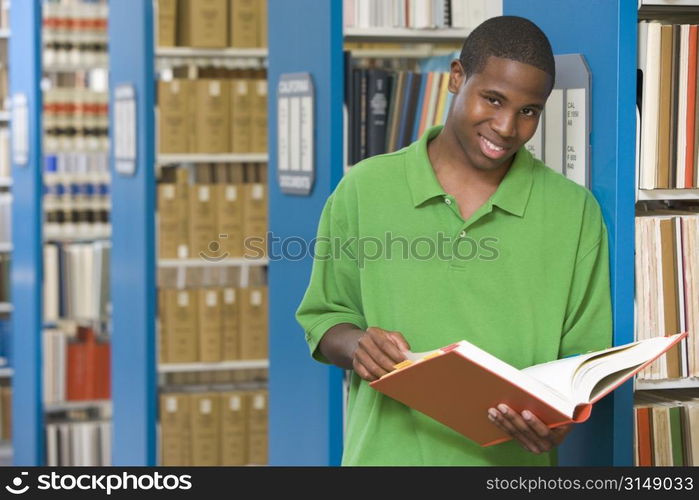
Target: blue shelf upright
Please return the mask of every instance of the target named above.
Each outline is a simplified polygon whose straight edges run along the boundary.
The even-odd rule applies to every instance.
[[[14,308],[12,315],[13,374],[13,463],[18,466],[36,466],[44,464],[44,430],[42,398],[42,312],[43,308],[42,225],[42,97],[40,85],[42,74],[42,0],[14,1],[10,12],[12,35],[9,45],[10,86],[13,114],[11,125],[12,145],[13,207],[12,211],[13,245],[11,279],[11,291]]]
[[[113,147],[110,153],[112,201],[111,214],[112,220],[111,287],[113,333],[112,338],[113,466],[156,466],[157,389],[156,332],[155,187],[155,120],[154,31],[153,4],[152,0],[120,0],[110,3],[109,21],[110,101],[110,126]],[[132,130],[135,142],[134,175],[124,175],[116,170],[115,150],[125,157],[130,157],[128,144],[122,151],[119,133],[128,134]],[[134,120],[115,119],[115,92],[121,92],[126,86],[133,91],[135,110]]]

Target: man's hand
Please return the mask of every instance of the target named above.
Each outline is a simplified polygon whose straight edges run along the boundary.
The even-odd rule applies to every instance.
[[[393,370],[395,365],[406,359],[404,352],[410,350],[408,343],[400,332],[387,331],[377,327],[370,327],[358,340],[356,348],[352,355],[352,368],[363,380],[372,381]]]
[[[500,404],[497,408],[489,408],[488,417],[495,425],[518,441],[525,449],[537,454],[549,451],[561,443],[574,425],[570,424],[550,429],[534,415],[526,410],[520,415],[504,404]]]

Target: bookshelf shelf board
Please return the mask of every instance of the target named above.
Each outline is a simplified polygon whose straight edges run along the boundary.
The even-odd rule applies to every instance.
[[[246,360],[203,363],[182,363],[174,364],[165,363],[158,366],[158,373],[174,373],[191,372],[214,371],[247,370],[245,369],[263,369],[269,367],[269,362],[266,358],[259,360]]]
[[[110,236],[102,234],[87,235],[64,235],[44,232],[44,242],[67,243],[78,243],[107,242],[111,240]]]
[[[13,307],[11,303],[1,302],[0,303],[0,314],[5,313],[10,313],[13,311]]]
[[[375,41],[404,41],[416,43],[421,42],[448,41],[463,41],[469,33],[469,30],[459,29],[421,29],[399,28],[353,28],[345,28],[344,34],[344,38],[346,42]]]
[[[13,247],[12,243],[0,243],[0,253],[7,253],[12,251]]]
[[[690,378],[676,379],[654,380],[637,380],[635,383],[635,390],[677,389],[690,389],[695,388],[699,389],[699,377],[688,377]]]
[[[229,258],[216,261],[211,261],[201,258],[197,259],[160,259],[157,265],[161,268],[189,268],[212,267],[255,266],[263,266],[268,265],[269,262],[267,258],[254,259],[236,258]]]
[[[11,113],[8,111],[0,111],[0,123],[10,121],[11,117]]]
[[[699,7],[699,0],[641,0],[640,5],[641,7],[646,6],[656,6],[679,7],[685,7],[690,6]]]
[[[50,65],[46,65],[42,68],[44,73],[63,73],[86,72],[97,70],[104,71],[108,71],[109,67],[108,65],[100,64],[52,64]]]
[[[181,59],[204,58],[221,59],[219,58],[231,59],[268,58],[268,48],[222,48],[218,49],[181,47],[160,47],[156,49],[156,58],[163,59]]]
[[[70,401],[46,404],[44,407],[45,412],[49,413],[53,413],[65,411],[95,408],[109,409],[112,404],[111,400],[87,400],[83,401]]]
[[[447,49],[430,48],[403,49],[399,48],[395,49],[349,49],[354,58],[405,58],[416,59],[427,58],[435,56],[442,56],[450,54],[454,51],[453,50]]]
[[[12,185],[12,178],[6,177],[0,177],[0,187],[11,187]]]
[[[11,34],[11,31],[8,29],[0,29],[0,39],[9,39]]]
[[[229,154],[160,154],[157,161],[160,165],[175,164],[217,163],[264,163],[268,161],[268,153],[245,153],[237,154],[231,153]]]
[[[638,195],[638,201],[667,200],[699,200],[699,189],[657,189],[655,190],[639,190]]]
[[[10,367],[0,367],[0,378],[11,378],[13,375],[13,369]]]
[[[0,445],[0,463],[4,463],[12,459],[13,455],[13,448],[11,442],[2,442]],[[9,462],[5,465],[11,465]]]

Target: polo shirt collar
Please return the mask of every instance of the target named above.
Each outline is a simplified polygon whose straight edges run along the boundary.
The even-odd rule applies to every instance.
[[[533,158],[523,145],[516,154],[512,165],[490,200],[492,204],[514,215],[523,216],[529,199],[533,180]],[[427,148],[428,141],[440,133],[443,127],[441,124],[427,129],[422,137],[411,146],[412,161],[407,170],[407,178],[414,206],[418,207],[426,201],[436,197],[444,197],[446,193],[437,179],[428,157]]]

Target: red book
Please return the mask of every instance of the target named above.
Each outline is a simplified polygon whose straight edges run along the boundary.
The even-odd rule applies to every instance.
[[[66,368],[66,398],[69,401],[84,400],[90,399],[88,380],[89,376],[88,371],[87,349],[84,342],[78,340],[67,344]]]
[[[639,457],[638,466],[652,466],[653,464],[651,436],[650,413],[650,408],[646,407],[636,408],[637,420],[637,430],[636,428],[638,455]]]
[[[650,338],[623,345],[540,364],[520,370],[464,340],[434,351],[412,354],[392,371],[369,384],[376,390],[442,423],[482,446],[493,445],[512,439],[488,419],[488,409],[504,403],[518,413],[528,409],[550,428],[586,421],[590,416],[593,404],[644,368],[686,336],[687,332],[670,336]]]
[[[686,188],[692,188],[694,184],[694,173],[696,168],[695,161],[695,147],[696,105],[697,65],[697,43],[698,25],[691,25],[689,29],[689,42],[688,57],[689,61],[688,70],[688,79],[687,86],[688,90],[687,99],[687,110],[686,127],[687,131],[686,152],[686,164],[684,186]]]

